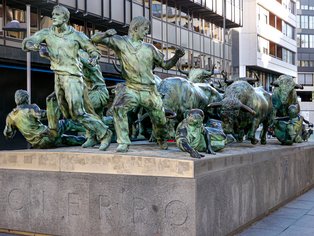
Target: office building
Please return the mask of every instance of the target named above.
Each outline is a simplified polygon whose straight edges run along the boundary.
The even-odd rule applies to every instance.
[[[313,94],[314,89],[313,85],[314,65],[314,1],[304,0],[298,0],[297,3],[297,34],[298,56],[298,83],[303,85],[305,89],[297,91],[298,96],[300,97],[301,103],[301,107],[302,115],[308,120],[314,123],[314,117]]]
[[[270,83],[283,74],[289,75],[295,77],[297,76],[296,54],[297,50],[296,35],[296,2],[293,0],[244,0],[243,10],[245,13],[243,19],[243,27],[239,29],[240,50],[239,73],[241,77],[258,75],[260,82],[268,91],[272,91]]]

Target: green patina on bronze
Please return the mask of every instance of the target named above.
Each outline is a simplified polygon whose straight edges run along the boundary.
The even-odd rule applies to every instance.
[[[223,129],[226,134],[232,134],[238,141],[242,142],[245,134],[252,144],[257,144],[258,140],[255,136],[256,131],[260,124],[263,124],[263,128],[261,134],[261,144],[266,144],[266,134],[272,119],[272,108],[271,95],[268,93],[261,87],[254,88],[246,81],[236,81],[227,87],[222,101],[209,104],[209,107],[220,107],[220,114],[223,124]]]
[[[143,42],[144,37],[148,34],[150,26],[150,21],[143,17],[139,16],[134,18],[130,24],[128,36],[122,36],[116,35],[116,31],[112,29],[102,33],[98,33],[92,36],[92,42],[103,44],[115,51],[121,63],[121,70],[123,78],[126,80],[126,87],[119,96],[119,101],[116,101],[113,110],[115,124],[115,128],[117,135],[117,141],[119,144],[117,151],[126,152],[130,143],[129,134],[129,127],[127,119],[127,113],[131,110],[139,106],[144,107],[147,111],[152,121],[153,125],[154,134],[159,144],[162,149],[167,149],[166,139],[167,139],[166,119],[162,102],[155,83],[153,72],[153,67],[158,66],[168,70],[175,65],[179,58],[184,55],[183,49],[176,49],[175,55],[170,60],[164,60],[164,55],[155,47],[151,44]]]
[[[297,94],[295,89],[303,89],[303,86],[295,83],[293,77],[285,75],[281,75],[277,80],[272,83],[274,87],[272,96],[272,100],[274,112],[274,116],[277,117],[281,117],[288,116],[288,109],[290,105],[297,105],[298,109],[300,112],[300,108],[297,99]]]
[[[97,64],[93,65],[89,63],[91,58],[89,57],[88,53],[82,50],[79,50],[79,53],[80,59],[83,65],[83,77],[87,87],[88,91],[88,95],[92,105],[96,113],[99,117],[103,117],[105,108],[107,106],[109,98],[109,93],[102,75],[101,67],[100,66],[98,62]]]
[[[179,124],[176,130],[176,143],[179,148],[183,151],[190,153],[190,156],[194,158],[200,158],[204,156],[198,152],[206,152],[212,154],[216,154],[212,148],[211,143],[211,133],[203,126],[204,115],[203,111],[199,109],[192,109],[189,113],[187,117]]]
[[[59,120],[54,119],[55,116],[51,116],[49,115],[57,109],[55,100],[51,96],[47,101],[47,111],[41,109],[35,104],[29,104],[29,95],[27,91],[23,90],[17,90],[15,94],[15,100],[17,107],[13,109],[13,111],[9,113],[6,119],[6,125],[3,133],[5,137],[12,139],[18,129],[28,142],[35,148],[48,148],[65,145],[80,145],[85,142],[85,138],[81,136],[65,135],[64,133],[68,131],[72,131],[76,130],[80,131],[82,127],[76,125],[75,123],[68,120]],[[41,122],[42,119],[48,119],[48,127]],[[50,117],[54,118],[51,121]],[[48,128],[53,127],[54,129]]]
[[[59,107],[64,117],[68,119],[70,118],[82,124],[86,130],[96,135],[97,141],[101,143],[99,150],[106,150],[110,143],[112,132],[107,132],[108,128],[94,112],[87,91],[83,78],[82,64],[78,54],[79,49],[86,51],[91,59],[89,61],[91,65],[95,66],[100,56],[95,46],[90,41],[85,34],[79,32],[67,25],[70,15],[69,11],[65,7],[56,5],[52,13],[52,18],[53,24],[50,28],[41,30],[30,37],[23,40],[22,46],[23,50],[30,51],[40,51],[40,44],[45,43],[47,48],[47,53],[51,62],[51,68],[55,73],[55,91]],[[96,145],[93,142],[89,143],[89,139],[84,147]]]
[[[298,106],[296,105],[290,105],[288,109],[288,115],[290,116],[276,118],[274,122],[274,131],[275,135],[279,141],[283,144],[287,145],[291,145],[294,143],[298,143],[303,142],[302,136],[303,118],[303,117],[298,114]]]

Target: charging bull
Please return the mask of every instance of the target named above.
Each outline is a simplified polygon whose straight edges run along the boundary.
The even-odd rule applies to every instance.
[[[213,102],[217,102],[222,100],[222,95],[214,88],[208,84],[202,83],[193,83],[183,78],[177,77],[172,77],[162,80],[159,86],[158,90],[161,95],[163,103],[165,109],[170,110],[176,113],[178,122],[181,122],[184,118],[186,112],[192,109],[201,109],[206,114],[209,109],[207,108],[207,104]]]
[[[271,95],[265,91],[262,87],[255,88],[246,81],[236,81],[227,87],[222,101],[209,104],[208,107],[221,107],[220,114],[223,124],[223,129],[226,134],[233,134],[235,138],[239,141],[243,140],[244,135],[254,144],[258,143],[258,139],[255,138],[255,134],[257,129],[262,122],[263,128],[261,135],[261,143],[266,145],[266,134],[272,118],[272,104]]]
[[[293,77],[285,75],[281,75],[277,80],[272,83],[274,87],[272,98],[274,113],[275,117],[283,117],[288,116],[288,107],[291,105],[297,105],[298,109],[298,113],[300,111],[299,102],[298,104],[297,98],[297,94],[295,89],[303,89],[303,86],[295,83]]]

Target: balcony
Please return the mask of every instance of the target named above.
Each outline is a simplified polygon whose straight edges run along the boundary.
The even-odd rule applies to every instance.
[[[224,18],[222,12],[222,2],[224,1],[217,1],[216,9],[213,9],[213,6],[209,6],[205,4],[211,1],[199,0],[175,0],[177,4],[182,6],[182,11],[187,11],[199,14],[200,17],[221,27],[223,27],[223,22]],[[230,28],[241,27],[241,23],[238,23],[232,21],[226,18],[226,28]],[[168,2],[169,5],[171,5],[171,2]],[[239,13],[239,18],[242,14]],[[242,20],[239,20],[239,22],[242,22]],[[221,5],[217,4],[220,3]],[[220,12],[222,13],[217,13]]]

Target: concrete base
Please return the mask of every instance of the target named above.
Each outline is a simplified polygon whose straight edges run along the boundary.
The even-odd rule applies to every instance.
[[[254,146],[248,143],[234,144],[215,156],[208,155],[200,160],[189,159],[188,154],[180,152],[173,144],[168,151],[160,151],[157,146],[149,144],[132,145],[129,154],[118,154],[114,152],[115,144],[107,152],[100,152],[96,149],[66,148],[46,150],[0,151],[0,228],[56,235],[147,235],[184,236],[225,235],[232,232],[284,202],[298,195],[305,189],[314,184],[314,143],[306,143],[289,146],[282,146],[276,141],[265,146]]]

